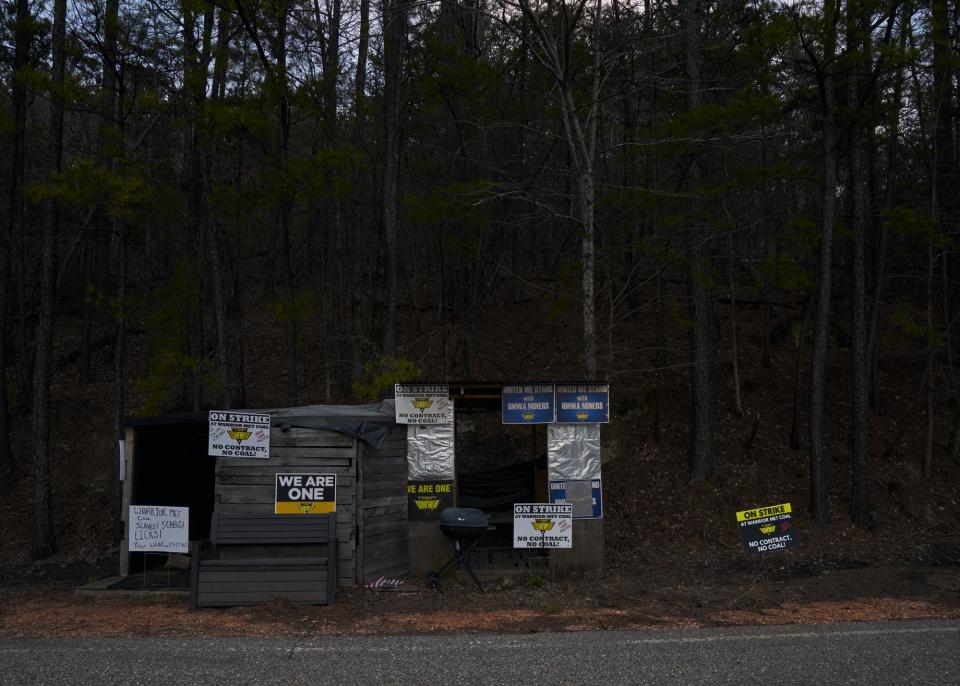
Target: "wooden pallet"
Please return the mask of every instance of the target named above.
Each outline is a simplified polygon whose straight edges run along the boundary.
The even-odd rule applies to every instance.
[[[191,581],[190,608],[260,604],[280,598],[293,602],[316,604],[332,604],[336,598],[338,552],[337,547],[336,514],[304,515],[233,514],[218,512],[211,518],[211,537],[208,554],[198,540],[191,543]]]

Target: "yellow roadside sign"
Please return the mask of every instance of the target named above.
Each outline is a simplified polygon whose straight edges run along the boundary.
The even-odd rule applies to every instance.
[[[741,522],[768,517],[780,514],[787,514],[792,512],[791,503],[781,504],[751,509],[737,512],[736,514],[738,522]]]

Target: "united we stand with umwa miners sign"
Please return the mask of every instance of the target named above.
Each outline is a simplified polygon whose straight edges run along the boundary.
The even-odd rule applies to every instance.
[[[609,423],[609,384],[597,385],[556,385],[556,423]]]
[[[269,458],[270,434],[270,415],[255,414],[221,411],[210,411],[208,423],[208,455],[223,457]]]
[[[572,524],[573,506],[568,504],[519,503],[514,505],[513,548],[572,548]]]
[[[336,508],[336,474],[305,474],[277,473],[276,477],[275,494],[275,514],[324,514],[334,512]]]
[[[755,553],[763,553],[775,550],[784,550],[798,545],[794,525],[792,521],[792,510],[790,502],[776,505],[745,510],[736,513],[739,526],[741,541],[745,552],[750,554]]]
[[[555,390],[552,384],[544,385],[525,385],[503,386],[502,391],[501,416],[503,424],[529,424],[552,423],[555,419]]]

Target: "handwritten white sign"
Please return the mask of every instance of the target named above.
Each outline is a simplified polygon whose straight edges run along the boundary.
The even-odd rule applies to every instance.
[[[129,509],[128,529],[129,533],[129,552],[164,552],[187,553],[189,549],[189,507],[131,505]]]

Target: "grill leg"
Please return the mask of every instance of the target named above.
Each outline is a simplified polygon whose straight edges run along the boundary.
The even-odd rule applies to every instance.
[[[432,589],[442,591],[440,587],[440,578],[451,566],[456,565],[466,570],[482,592],[486,593],[483,585],[471,567],[469,560],[469,554],[472,548],[479,542],[479,538],[476,538],[463,548],[459,541],[449,541],[455,553],[453,557],[439,570],[428,577],[428,584]]]
[[[485,589],[477,576],[472,569],[469,563],[469,547],[464,556],[464,567],[480,589],[481,592],[485,593]],[[472,548],[472,544],[470,547]]]
[[[433,573],[429,576],[429,583],[430,587],[436,590],[442,590],[440,587],[440,577],[452,566],[460,561],[461,554],[458,550],[455,555],[439,570]]]
[[[458,542],[447,539],[454,551],[454,556],[449,559],[442,568],[428,576],[428,583],[431,589],[442,591],[440,587],[440,578],[449,568],[455,564],[460,564],[462,553]]]

